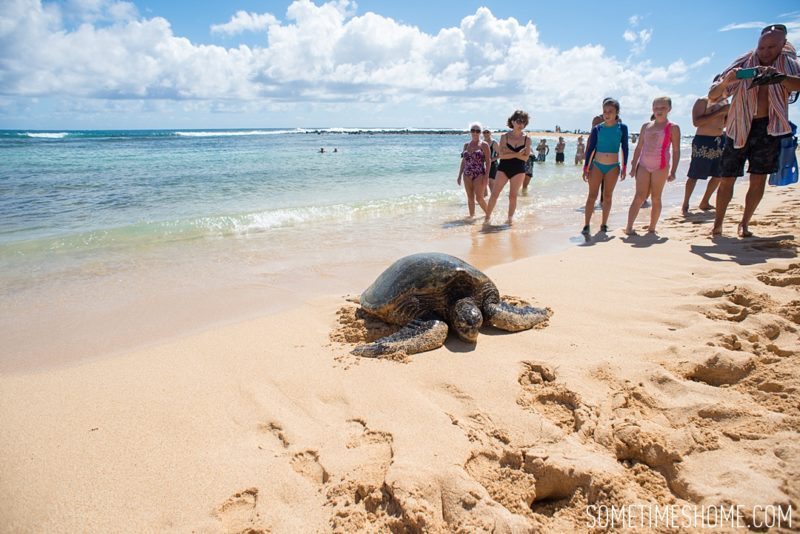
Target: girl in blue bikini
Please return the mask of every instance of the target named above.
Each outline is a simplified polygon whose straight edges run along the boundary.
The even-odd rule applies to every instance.
[[[585,163],[583,169],[583,179],[589,183],[589,190],[585,207],[585,224],[581,233],[588,237],[590,233],[590,221],[594,211],[594,206],[602,183],[604,191],[602,202],[602,223],[600,229],[604,233],[608,231],[607,223],[611,208],[613,191],[618,179],[624,180],[626,175],[626,169],[628,158],[628,127],[618,119],[620,106],[616,100],[608,98],[603,101],[603,121],[592,128],[585,154]],[[620,165],[619,153],[621,147],[623,156],[622,165]]]

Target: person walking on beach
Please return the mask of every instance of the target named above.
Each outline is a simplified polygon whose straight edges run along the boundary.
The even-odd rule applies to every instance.
[[[461,185],[463,179],[468,204],[469,216],[474,217],[476,200],[484,212],[488,211],[483,193],[486,188],[489,177],[489,167],[487,163],[491,161],[491,155],[489,145],[480,138],[482,130],[480,123],[473,123],[470,127],[471,140],[465,143],[461,155],[461,162],[457,179],[457,183]]]
[[[536,148],[537,154],[538,154],[536,162],[545,162],[546,157],[549,153],[550,149],[547,143],[546,139],[542,138]]]
[[[757,48],[737,58],[722,74],[722,79],[710,89],[708,97],[712,101],[717,101],[722,96],[732,96],[731,106],[726,120],[726,137],[720,163],[720,181],[712,236],[721,235],[725,214],[733,194],[736,178],[744,175],[745,160],[749,162],[749,185],[742,217],[737,233],[741,237],[750,237],[749,223],[763,195],[768,175],[778,170],[781,138],[792,134],[788,116],[789,94],[800,89],[800,69],[795,48],[787,39],[786,25],[774,24],[764,28],[759,38]]]
[[[583,136],[582,135],[578,137],[575,159],[575,165],[583,164],[585,156],[585,148]]]
[[[651,211],[648,232],[654,234],[662,209],[662,192],[667,181],[674,181],[677,168],[680,158],[680,126],[668,122],[668,114],[671,109],[671,99],[665,96],[655,98],[652,106],[654,119],[644,124],[641,129],[638,142],[632,159],[632,167],[636,182],[636,191],[629,210],[627,225],[625,231],[628,236],[634,234],[633,225],[644,201],[650,194],[651,200]],[[672,157],[670,166],[670,145],[672,149]]]
[[[523,182],[526,162],[531,153],[531,145],[530,140],[523,130],[529,124],[529,114],[522,110],[517,110],[507,119],[507,125],[511,130],[501,136],[499,144],[499,154],[500,162],[498,166],[498,172],[486,212],[485,223],[489,223],[493,211],[500,194],[508,181],[510,182],[508,215],[507,224],[511,225],[516,208],[518,192]]]
[[[555,148],[555,154],[556,152],[555,161],[557,163],[564,163],[565,159],[564,153],[566,144],[563,137],[559,137],[559,140]]]
[[[489,179],[487,183],[487,186],[484,191],[484,196],[488,196],[491,192],[497,172],[497,168],[499,159],[499,155],[497,149],[497,142],[492,137],[492,132],[487,128],[483,130],[483,140],[490,146],[491,162],[489,173]]]
[[[587,144],[585,160],[583,171],[583,180],[589,183],[589,189],[585,206],[585,223],[581,233],[585,236],[590,236],[590,221],[593,214],[596,200],[602,184],[604,188],[604,195],[602,201],[602,215],[601,232],[608,232],[607,222],[611,211],[613,192],[618,178],[625,179],[628,159],[628,127],[619,120],[619,103],[613,99],[604,99],[603,104],[603,121],[593,127]],[[621,148],[623,157],[622,164],[620,166],[619,154]]]
[[[710,210],[715,208],[710,203],[710,198],[718,186],[720,169],[719,165],[724,143],[723,129],[729,107],[728,101],[720,96],[719,100],[711,102],[707,97],[702,97],[696,100],[692,112],[693,123],[697,130],[692,142],[692,155],[685,186],[685,194],[682,209],[684,215],[688,214],[690,198],[698,180],[710,179],[698,207],[702,210]],[[713,83],[717,83],[722,76],[716,76]]]

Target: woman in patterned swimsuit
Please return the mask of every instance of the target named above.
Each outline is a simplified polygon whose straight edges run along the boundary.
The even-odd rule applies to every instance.
[[[480,123],[473,123],[470,127],[471,140],[464,145],[461,155],[461,162],[457,182],[460,186],[463,180],[468,204],[469,216],[474,217],[476,200],[485,213],[488,208],[483,194],[489,178],[489,167],[486,163],[491,161],[491,157],[489,145],[480,139],[482,130]]]

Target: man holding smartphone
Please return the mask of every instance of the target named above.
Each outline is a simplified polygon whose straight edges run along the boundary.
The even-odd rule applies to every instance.
[[[712,101],[717,101],[722,97],[733,96],[726,123],[726,137],[720,163],[720,183],[718,191],[714,226],[712,236],[721,235],[725,213],[732,197],[736,178],[744,175],[745,160],[749,163],[750,182],[745,201],[744,213],[737,232],[740,237],[752,237],[748,227],[750,220],[763,195],[768,174],[777,171],[781,137],[792,134],[788,116],[788,97],[791,92],[800,90],[800,66],[794,46],[786,40],[786,25],[776,24],[763,28],[757,48],[736,59],[722,74],[722,79],[711,87],[708,97]]]

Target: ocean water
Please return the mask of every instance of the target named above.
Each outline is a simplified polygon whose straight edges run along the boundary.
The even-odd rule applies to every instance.
[[[566,165],[554,164],[555,134],[546,136],[552,149],[547,163],[535,165],[530,191],[520,197],[514,227],[506,227],[507,194],[501,197],[489,227],[468,219],[463,189],[456,185],[460,149],[468,134],[452,131],[319,129],[248,130],[56,131],[0,131],[0,332],[7,341],[0,351],[0,370],[54,360],[70,361],[143,344],[218,322],[285,308],[319,294],[356,294],[397,257],[418,251],[437,250],[459,255],[481,267],[578,245],[586,187],[574,165],[575,139],[567,138]],[[632,180],[618,185],[611,225],[620,228],[633,192]],[[682,197],[681,178],[665,191],[665,207],[677,205]],[[690,156],[690,139],[683,139],[681,176]]]

